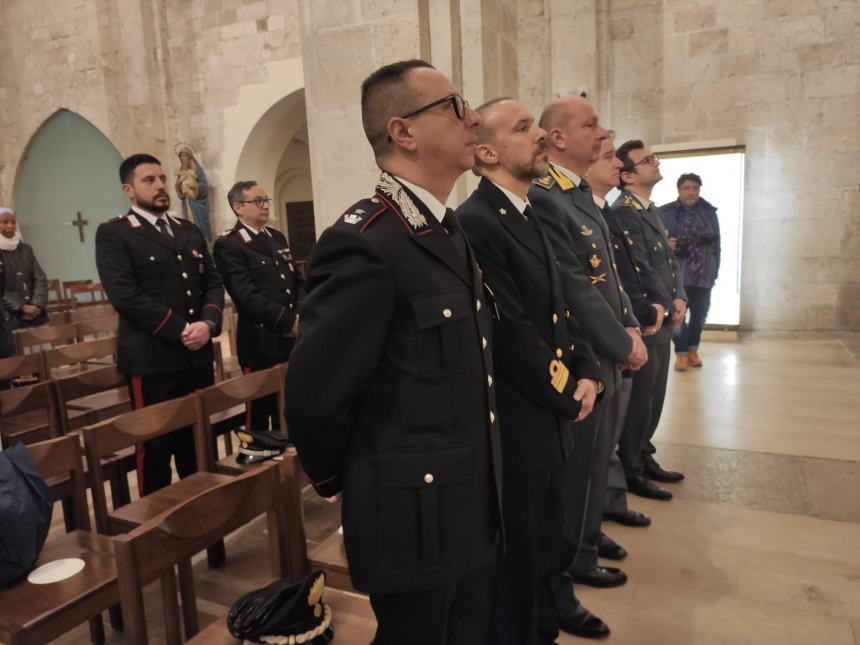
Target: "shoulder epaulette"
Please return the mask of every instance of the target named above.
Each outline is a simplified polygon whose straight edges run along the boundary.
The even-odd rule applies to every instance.
[[[228,237],[232,234],[237,232],[236,228],[231,227],[231,228],[226,229],[221,233],[219,237],[224,237],[222,238]]]
[[[388,205],[378,196],[374,196],[358,202],[344,212],[337,221],[338,224],[355,227],[361,232],[365,231],[378,217],[381,214],[388,209]]]
[[[625,193],[623,201],[621,205],[627,207],[632,208],[638,211],[643,209],[642,205],[632,196]]]
[[[121,214],[108,220],[106,223],[111,224],[113,224],[122,221],[126,218],[126,214]]]
[[[178,217],[175,215],[168,213],[168,217],[170,218],[171,222],[175,223],[179,226],[184,226],[190,224],[191,222],[182,218]]]
[[[553,186],[555,184],[555,180],[551,174],[546,175],[536,179],[534,179],[532,183],[545,189],[550,190]]]

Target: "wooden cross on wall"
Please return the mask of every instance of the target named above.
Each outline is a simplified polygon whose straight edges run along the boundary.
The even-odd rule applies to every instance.
[[[81,211],[77,211],[77,215],[76,220],[71,222],[71,225],[77,227],[79,231],[80,241],[84,243],[84,231],[83,227],[89,224],[87,219],[83,219]]]

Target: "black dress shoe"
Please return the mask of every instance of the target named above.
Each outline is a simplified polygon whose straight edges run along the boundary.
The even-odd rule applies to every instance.
[[[665,483],[676,483],[682,481],[685,477],[683,473],[676,471],[668,471],[662,468],[653,458],[649,459],[645,458],[643,463],[645,472],[648,478],[657,481]]]
[[[628,491],[633,493],[642,497],[658,500],[666,501],[670,500],[674,497],[671,492],[654,484],[643,476],[639,475],[627,479]]]
[[[611,631],[607,624],[602,620],[587,610],[582,604],[578,604],[576,608],[573,612],[560,612],[559,617],[559,628],[563,631],[583,638],[598,639],[606,638],[610,635]]]
[[[572,576],[574,582],[600,588],[607,588],[620,586],[626,583],[628,578],[624,572],[620,569],[612,567],[604,567],[598,566],[591,570],[584,572],[574,572]]]
[[[651,525],[651,519],[646,514],[631,510],[624,510],[626,511],[610,512],[604,513],[603,517],[604,521],[612,521],[626,526],[635,527],[646,527]]]
[[[600,540],[598,546],[598,553],[599,557],[612,560],[622,560],[626,558],[628,554],[625,549],[603,533],[601,533]]]

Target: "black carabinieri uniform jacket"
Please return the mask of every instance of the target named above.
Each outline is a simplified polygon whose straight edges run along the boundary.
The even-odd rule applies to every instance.
[[[208,251],[205,238],[194,223],[167,215],[174,237],[170,240],[154,226],[130,210],[127,214],[101,224],[96,232],[96,262],[100,278],[109,300],[119,314],[118,338],[118,372],[131,375],[146,375],[202,368],[212,369],[214,355],[211,341],[197,351],[188,350],[179,339],[187,323],[209,320],[213,338],[220,333],[224,295],[221,280]]]
[[[501,456],[490,341],[492,303],[487,299],[473,255],[467,262],[425,205],[393,177],[383,171],[373,196],[357,203],[320,237],[311,260],[299,334],[286,379],[286,418],[302,464],[320,494],[328,497],[342,490],[344,537],[353,585],[364,592],[387,593],[440,587],[485,564],[492,557],[500,526]]]
[[[571,422],[579,413],[581,405],[572,398],[580,377],[601,381],[600,367],[587,339],[565,305],[560,273],[550,244],[536,216],[527,221],[500,189],[484,177],[476,190],[456,211],[479,262],[485,280],[493,291],[500,313],[499,320],[494,321],[493,358],[496,371],[497,401],[501,422],[504,473],[525,473],[555,467],[567,458],[564,433],[573,432]]]
[[[213,249],[214,258],[225,287],[234,302],[238,315],[236,339],[239,363],[243,367],[259,370],[287,361],[294,342],[288,335],[293,326],[304,291],[304,282],[296,268],[285,235],[276,229],[265,227],[257,234],[237,220],[234,227],[223,234],[216,240]]]

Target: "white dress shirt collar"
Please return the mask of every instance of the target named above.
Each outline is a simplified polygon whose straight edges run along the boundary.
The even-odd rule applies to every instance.
[[[167,222],[168,230],[172,236],[173,234],[170,219],[166,212],[159,216],[157,216],[137,206],[133,205],[130,207],[134,213],[142,217],[153,226],[157,228],[157,221],[162,218]]]
[[[606,203],[605,199],[600,197],[595,194],[592,193],[592,196],[595,203],[601,211],[602,211],[606,204]]]
[[[503,186],[500,185],[495,182],[491,182],[506,196],[521,215],[525,216],[525,208],[530,205],[527,199],[525,201],[520,197]]]

